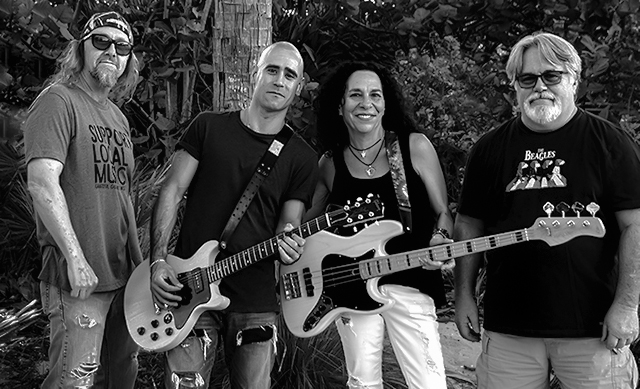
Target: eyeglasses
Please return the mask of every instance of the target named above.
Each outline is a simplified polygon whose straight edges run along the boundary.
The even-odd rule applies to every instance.
[[[117,41],[112,39],[107,36],[100,34],[93,34],[83,39],[91,38],[91,42],[94,48],[102,51],[106,50],[113,44],[115,48],[116,53],[121,56],[126,56],[130,54],[133,46],[129,43],[122,41]]]
[[[559,84],[562,80],[562,75],[568,72],[564,71],[546,71],[541,74],[534,74],[528,73],[522,74],[516,77],[516,79],[520,87],[526,89],[533,88],[537,84],[538,78],[541,78],[546,86],[551,86]]]

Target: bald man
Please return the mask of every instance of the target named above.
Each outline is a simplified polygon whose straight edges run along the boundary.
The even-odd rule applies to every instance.
[[[204,112],[198,115],[190,125],[184,138],[178,145],[172,165],[154,208],[151,231],[151,289],[156,306],[166,310],[179,306],[181,298],[178,293],[182,287],[174,270],[165,260],[180,201],[188,191],[185,210],[174,254],[181,258],[190,258],[206,241],[219,240],[230,216],[266,150],[284,127],[287,110],[303,87],[303,60],[295,46],[285,41],[271,44],[262,52],[252,76],[254,91],[249,107],[240,111],[225,113]],[[222,339],[232,388],[270,388],[270,374],[274,359],[275,322],[279,307],[276,297],[275,260],[288,264],[299,258],[305,241],[296,235],[278,242],[278,255],[257,262],[223,279],[220,284],[220,293],[230,299],[230,306],[223,311],[206,311],[199,319],[190,335],[182,344],[167,352],[165,368],[165,384],[167,388],[187,387],[208,388],[210,374],[214,361],[218,339]],[[300,225],[303,213],[310,205],[317,178],[316,154],[304,140],[294,133],[279,155],[277,162],[259,189],[218,258],[232,255]]]

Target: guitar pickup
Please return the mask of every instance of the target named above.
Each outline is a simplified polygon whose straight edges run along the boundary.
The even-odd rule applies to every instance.
[[[307,293],[307,297],[311,297],[314,296],[314,287],[312,283],[312,277],[310,269],[307,267],[303,269],[303,280],[304,278],[305,289]]]

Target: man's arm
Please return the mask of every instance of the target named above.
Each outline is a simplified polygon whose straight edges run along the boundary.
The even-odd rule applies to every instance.
[[[468,340],[476,342],[480,340],[480,327],[477,304],[475,298],[475,289],[477,276],[483,258],[481,252],[463,257],[456,258],[456,266],[454,270],[455,286],[455,319],[458,330],[461,336]],[[457,213],[454,229],[454,240],[458,241],[472,239],[484,235],[484,223],[479,219],[473,218],[463,214]]]
[[[38,158],[30,161],[27,166],[27,178],[28,189],[32,197],[34,206],[44,225],[52,236],[67,261],[67,272],[71,288],[71,296],[85,299],[94,291],[98,284],[98,279],[85,257],[70,219],[69,211],[65,196],[59,182],[59,178],[63,169],[63,164],[57,160],[46,158]]]
[[[639,332],[638,313],[638,306],[640,294],[640,209],[617,211],[616,216],[621,233],[618,254],[618,282],[613,303],[606,314],[603,325],[602,341],[604,341],[607,348],[612,349],[621,348],[628,345],[637,338]]]
[[[320,159],[318,163],[319,172],[319,176],[314,193],[311,208],[304,214],[304,221],[308,221],[325,213],[329,196],[331,192],[331,186],[335,173],[335,169],[332,158],[327,157],[325,153]]]
[[[152,213],[150,248],[151,255],[150,259],[153,266],[151,270],[151,289],[154,300],[157,304],[177,307],[181,298],[173,293],[183,288],[178,280],[174,270],[169,264],[163,261],[168,256],[168,247],[172,232],[176,222],[179,205],[192,180],[198,166],[198,161],[186,151],[180,150],[174,154],[171,167],[160,191]]]

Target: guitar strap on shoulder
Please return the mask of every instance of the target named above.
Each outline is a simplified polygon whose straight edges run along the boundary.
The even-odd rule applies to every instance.
[[[226,249],[227,242],[245,213],[248,207],[263,181],[268,177],[283,148],[288,142],[293,134],[293,130],[286,124],[275,137],[258,164],[254,173],[249,183],[245,189],[223,231],[219,240],[219,245],[222,250]]]
[[[397,135],[391,131],[386,131],[385,138],[386,146],[386,152],[398,205],[400,217],[403,227],[406,232],[411,232],[412,228],[412,223],[411,208],[402,156],[399,141]]]

